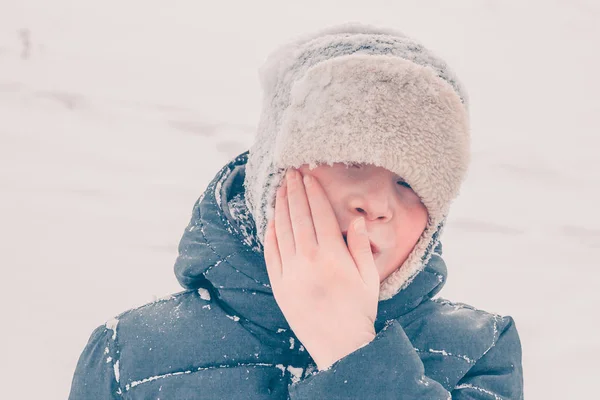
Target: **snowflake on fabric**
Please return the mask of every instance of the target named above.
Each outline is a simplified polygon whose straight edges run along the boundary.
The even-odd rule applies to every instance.
[[[248,208],[247,209],[244,192],[241,192],[237,194],[227,203],[231,216],[238,225],[238,229],[242,236],[244,243],[254,251],[258,253],[262,253],[263,249],[256,235],[255,222]]]

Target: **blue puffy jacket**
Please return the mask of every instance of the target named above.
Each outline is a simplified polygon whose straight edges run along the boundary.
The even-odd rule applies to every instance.
[[[409,286],[390,299],[379,302],[375,341],[337,361],[329,370],[318,371],[313,361],[291,330],[273,297],[263,257],[244,232],[249,226],[247,218],[233,204],[243,204],[243,184],[247,152],[234,159],[220,171],[194,206],[192,218],[183,235],[175,268],[179,281],[188,290],[123,313],[94,331],[78,362],[69,398],[73,400],[108,399],[289,399],[523,399],[523,387],[520,341],[513,319],[488,313],[463,304],[433,298],[441,289],[446,279],[446,267],[438,248],[426,267]]]

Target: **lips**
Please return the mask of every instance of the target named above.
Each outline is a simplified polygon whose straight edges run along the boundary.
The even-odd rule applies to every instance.
[[[376,245],[370,240],[370,244],[372,253],[375,254],[380,252],[380,250],[378,246]],[[342,231],[343,238],[347,246],[347,231]]]

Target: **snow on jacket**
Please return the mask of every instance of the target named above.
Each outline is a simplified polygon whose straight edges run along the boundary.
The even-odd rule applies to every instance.
[[[439,245],[426,266],[407,287],[390,299],[380,301],[375,326],[377,336],[370,344],[346,356],[324,371],[318,371],[313,361],[291,330],[273,297],[261,249],[248,232],[253,223],[245,207],[243,184],[248,152],[237,157],[220,171],[194,206],[192,218],[181,240],[175,271],[180,283],[188,290],[123,313],[95,330],[81,356],[73,380],[69,400],[112,399],[413,399],[523,399],[523,391],[520,341],[512,318],[491,314],[466,305],[433,297],[441,290],[447,276]]]

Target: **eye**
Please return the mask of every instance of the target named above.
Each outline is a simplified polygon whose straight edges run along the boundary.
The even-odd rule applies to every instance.
[[[411,189],[411,186],[406,182],[402,180],[397,181],[398,184],[407,188]]]
[[[360,163],[350,162],[348,164],[349,167],[354,168],[359,168],[361,167]]]

